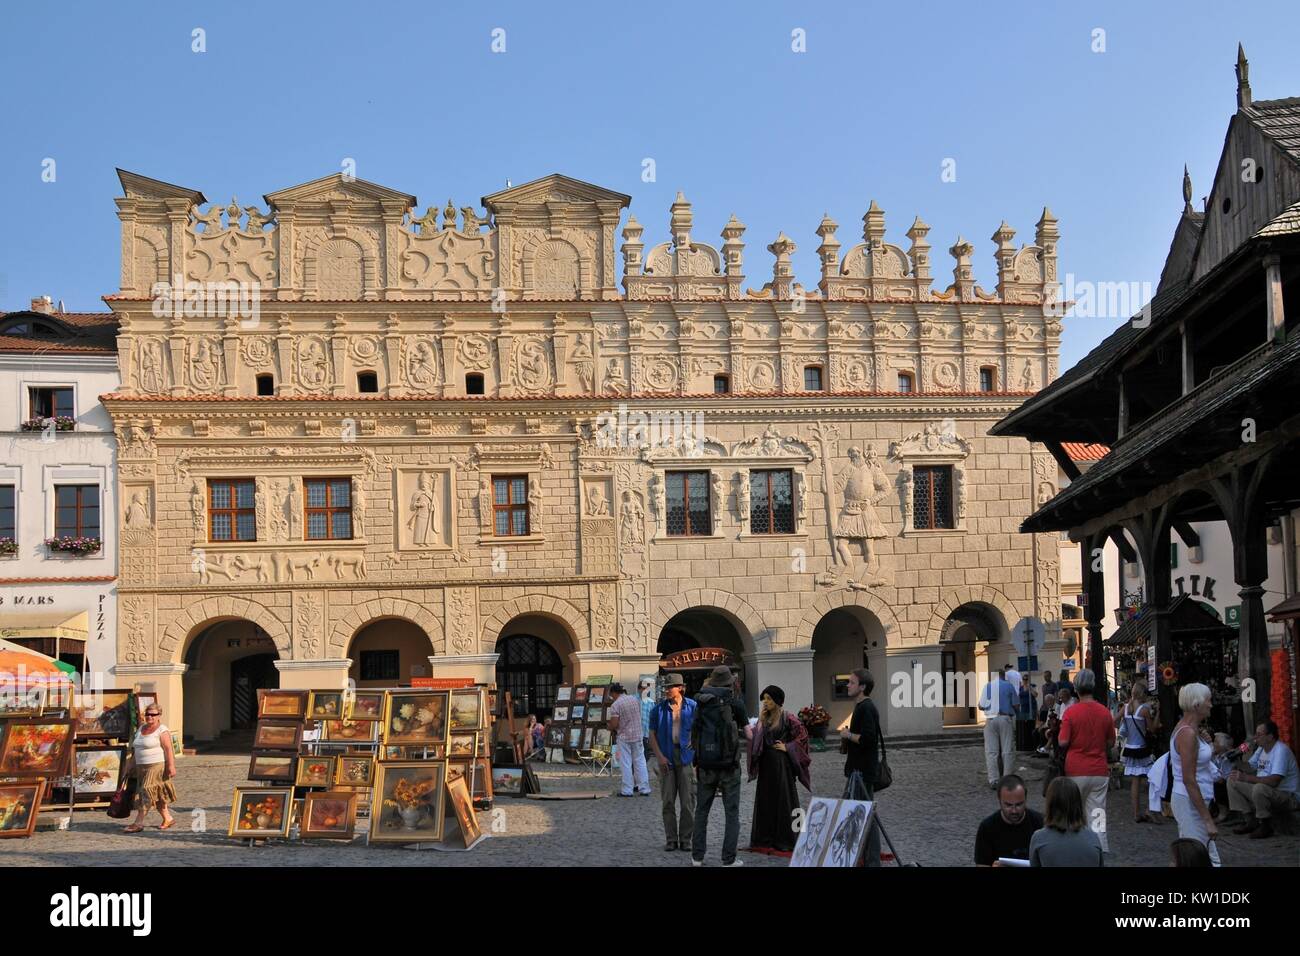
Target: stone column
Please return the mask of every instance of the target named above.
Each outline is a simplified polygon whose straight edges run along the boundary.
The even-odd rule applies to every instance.
[[[828,703],[829,689],[818,689],[814,687],[813,654],[812,647],[800,647],[787,650],[748,653],[743,656],[745,675],[744,685],[747,710],[756,715],[761,690],[767,685],[776,685],[782,688],[786,696],[784,708],[792,713],[813,703]]]
[[[353,662],[350,658],[338,659],[296,660],[276,660],[275,665],[280,674],[280,689],[347,689],[350,669]]]
[[[569,655],[573,683],[582,683],[592,676],[611,674],[617,679],[621,671],[621,654],[617,651],[578,651]]]

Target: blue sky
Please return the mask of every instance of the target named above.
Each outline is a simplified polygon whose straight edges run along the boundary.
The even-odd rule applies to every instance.
[[[647,243],[667,240],[668,207],[679,188],[695,205],[694,237],[713,244],[731,212],[747,225],[746,273],[753,288],[770,278],[769,244],[781,230],[797,242],[796,276],[810,288],[818,281],[815,226],[829,211],[847,249],[861,234],[861,217],[873,197],[885,211],[889,240],[906,246],[904,232],[918,213],[930,224],[937,288],[950,280],[948,248],[960,233],[976,244],[976,276],[986,289],[996,284],[991,235],[1004,217],[1026,243],[1045,203],[1061,220],[1060,267],[1083,281],[1156,282],[1181,205],[1181,167],[1190,166],[1198,207],[1208,188],[1234,102],[1236,41],[1247,47],[1256,99],[1300,95],[1300,60],[1293,49],[1300,4],[1258,1],[1227,16],[1222,3],[841,3],[815,2],[661,3],[656,4],[167,2],[23,4],[0,12],[5,146],[0,152],[0,308],[21,308],[32,295],[49,294],[72,310],[101,309],[100,296],[115,290],[119,266],[116,166],[203,191],[211,201],[251,203],[263,194],[338,171],[352,157],[359,177],[415,194],[423,204],[468,204],[505,186],[557,171],[630,194]],[[1074,363],[1117,322],[1077,318],[1066,322],[1062,368]],[[191,51],[193,29],[206,30],[206,53]],[[941,181],[943,161],[956,159],[956,182]],[[41,182],[44,159],[57,161],[55,182]],[[806,53],[791,51],[794,29],[806,33]],[[505,53],[491,51],[495,28],[505,30]],[[646,158],[655,160],[656,182],[641,181]],[[1093,52],[1095,29],[1105,29],[1105,52]]]

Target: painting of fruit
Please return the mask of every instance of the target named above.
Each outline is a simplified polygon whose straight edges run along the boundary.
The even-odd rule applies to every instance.
[[[340,691],[312,691],[310,697],[308,717],[315,720],[342,719],[344,711],[344,694]]]
[[[304,838],[352,839],[353,835],[358,794],[350,791],[330,791],[319,793],[307,794],[300,834]]]
[[[332,781],[335,757],[315,756],[317,757],[304,757],[299,760],[297,775],[295,782],[296,786],[311,787],[328,787]]]
[[[378,739],[378,721],[366,720],[341,719],[323,721],[322,740],[329,741],[364,742],[371,742]]]
[[[348,699],[344,717],[359,720],[379,720],[383,718],[384,694],[381,690],[377,692],[356,691],[354,695]]]

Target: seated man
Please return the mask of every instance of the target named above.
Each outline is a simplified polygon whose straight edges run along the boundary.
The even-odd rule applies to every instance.
[[[1230,810],[1244,815],[1245,822],[1233,830],[1238,835],[1249,834],[1252,839],[1267,838],[1273,834],[1271,819],[1274,812],[1280,810],[1293,812],[1300,807],[1300,775],[1295,756],[1287,745],[1279,740],[1277,724],[1268,719],[1256,727],[1254,738],[1258,746],[1249,762],[1256,772],[1233,771],[1228,778],[1228,797]]]
[[[975,865],[980,866],[998,866],[999,858],[1029,859],[1029,843],[1033,833],[1043,827],[1043,816],[1027,807],[1027,793],[1023,778],[1010,773],[999,780],[997,786],[999,810],[983,820],[977,831],[974,853]]]

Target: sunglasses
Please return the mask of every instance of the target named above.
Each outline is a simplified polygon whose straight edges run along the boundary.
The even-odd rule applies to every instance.
[[[146,717],[157,717],[161,716],[159,712],[146,712]]]

